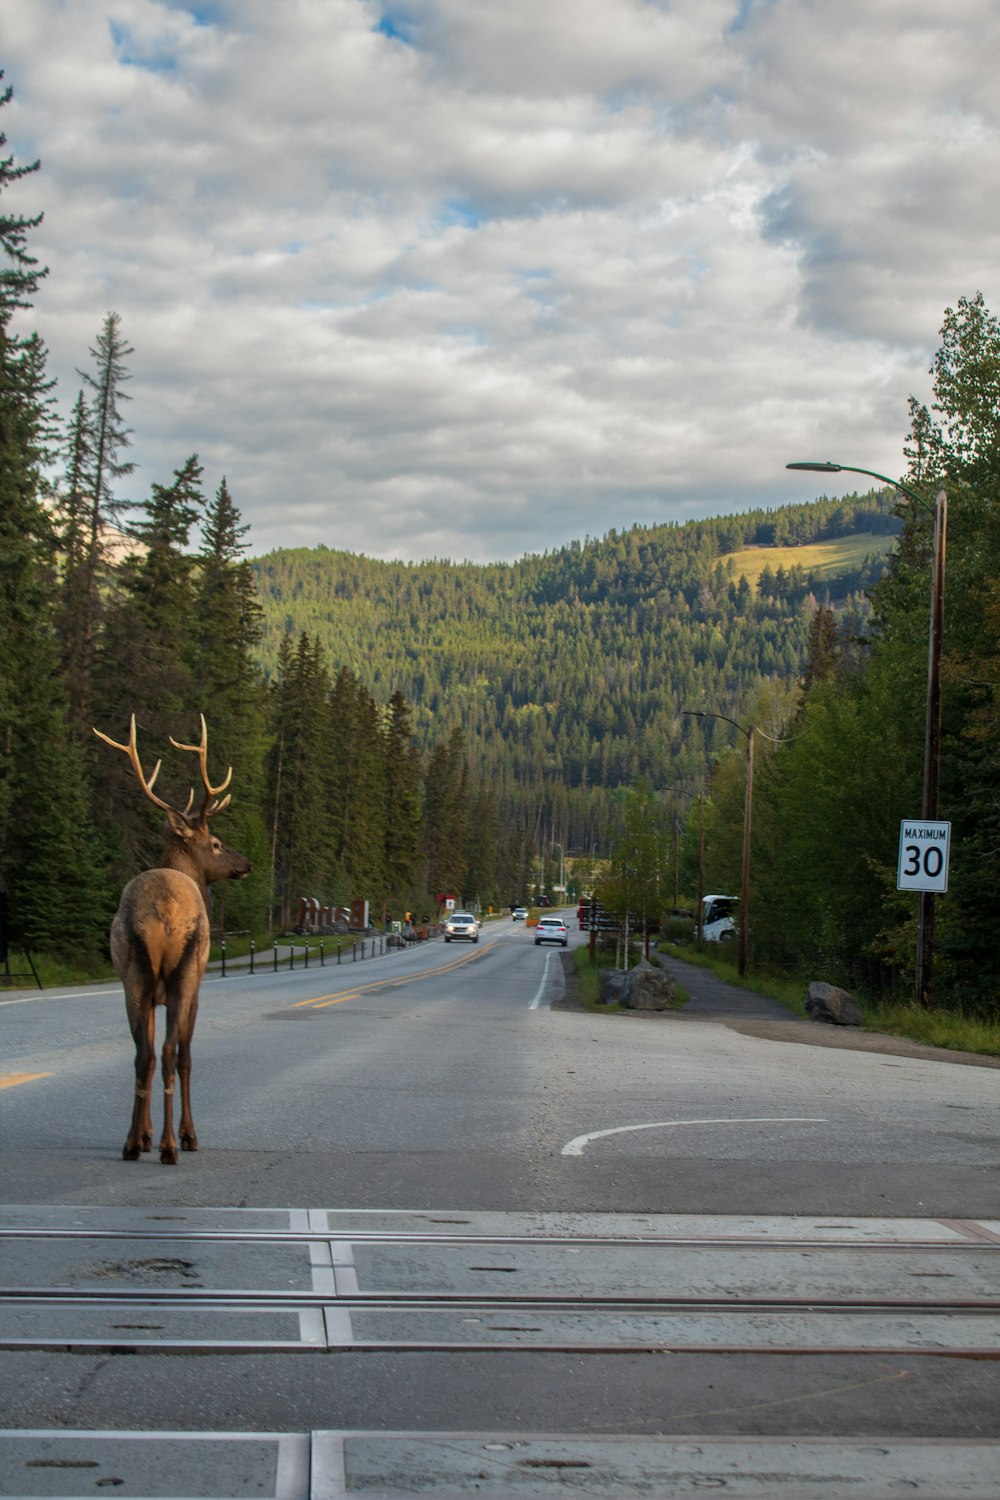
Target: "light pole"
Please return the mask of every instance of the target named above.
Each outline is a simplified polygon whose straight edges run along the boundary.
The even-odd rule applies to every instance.
[[[559,886],[564,896],[565,894],[565,856],[563,846],[560,842],[553,840],[551,847],[553,848],[558,847],[560,851],[559,870]]]
[[[786,469],[825,473],[846,472],[862,474],[876,479],[896,489],[934,516],[934,533],[931,586],[922,802],[922,819],[936,822],[939,812],[941,729],[940,665],[943,631],[947,517],[947,498],[944,488],[938,489],[933,506],[903,483],[871,470],[830,462],[803,461],[786,464]],[[918,1004],[928,1007],[932,1004],[932,988],[934,937],[934,893],[921,890],[918,899],[918,928],[916,958],[915,997]]]
[[[747,742],[741,872],[740,913],[738,959],[738,971],[741,977],[745,974],[747,966],[748,932],[749,928],[749,876],[754,764],[754,735],[757,727],[751,724],[747,728],[725,715],[706,711],[690,711],[684,710],[682,716],[717,718],[729,723],[745,736]],[[703,930],[701,909],[699,905],[699,936]],[[699,891],[699,903],[703,895]]]
[[[699,945],[703,939],[704,864],[704,785],[697,794],[684,787],[666,786],[662,790],[693,799],[697,796],[699,804],[699,850],[696,929]],[[679,896],[679,868],[678,826],[675,816],[674,827],[674,906],[677,907]]]

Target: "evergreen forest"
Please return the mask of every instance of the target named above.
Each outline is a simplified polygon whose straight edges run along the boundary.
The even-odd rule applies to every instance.
[[[899,820],[920,813],[933,509],[939,489],[948,495],[948,552],[942,687],[941,817],[952,822],[952,884],[938,901],[933,1004],[998,1018],[998,971],[987,912],[1000,894],[1000,777],[997,702],[1000,662],[1000,325],[978,294],[945,311],[930,405],[910,401],[905,487],[677,525],[626,528],[507,564],[381,562],[323,547],[251,556],[251,539],[225,475],[206,476],[196,453],[146,484],[134,474],[128,411],[133,352],[120,314],[108,311],[82,357],[78,392],[56,391],[30,314],[48,277],[30,249],[39,220],[16,213],[17,184],[40,164],[16,164],[0,134],[0,878],[3,960],[22,949],[78,974],[105,962],[108,928],[123,882],[160,859],[161,819],[139,790],[127,758],[96,739],[95,726],[124,747],[133,713],[145,775],[162,759],[158,792],[183,808],[191,760],[170,743],[197,744],[204,711],[213,778],[234,777],[220,835],[252,858],[254,873],[216,902],[215,927],[261,934],[293,922],[301,896],[333,905],[364,897],[378,921],[447,896],[484,908],[538,897],[565,865],[617,864],[651,832],[650,880],[627,900],[689,906],[698,887],[733,892],[740,884],[748,731],[757,747],[750,867],[751,962],[884,995],[912,987],[916,900],[895,886]],[[774,565],[744,566],[763,547]]]

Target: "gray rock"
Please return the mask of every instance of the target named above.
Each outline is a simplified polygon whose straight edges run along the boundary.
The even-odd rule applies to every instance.
[[[807,989],[806,1010],[813,1021],[836,1025],[860,1027],[863,1022],[862,1013],[855,998],[848,992],[824,982],[813,981]]]
[[[676,999],[676,983],[662,970],[644,958],[628,975],[627,993],[624,1003],[629,1009],[661,1011],[670,1008]]]
[[[608,1005],[625,1005],[629,977],[626,971],[617,969],[600,969],[599,974],[599,992],[601,1003]]]

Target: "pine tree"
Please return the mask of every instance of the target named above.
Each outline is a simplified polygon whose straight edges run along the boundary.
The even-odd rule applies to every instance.
[[[101,623],[110,538],[126,506],[114,496],[113,482],[134,472],[135,464],[119,458],[132,436],[121,417],[120,402],[130,399],[121,387],[130,378],[125,361],[133,351],[122,336],[120,315],[109,311],[91,353],[97,373],[78,371],[91,394],[89,404],[78,400],[69,434],[71,475],[64,498],[64,530],[70,530],[74,550],[64,575],[62,621],[64,632],[63,657],[70,669],[68,682],[72,712],[79,734],[89,736],[93,711],[93,672]]]
[[[397,690],[393,694],[385,711],[383,727],[385,778],[385,812],[384,863],[389,903],[403,909],[412,899],[412,889],[417,878],[422,833],[421,770],[420,758],[413,738],[411,710],[402,693]]]
[[[433,747],[427,764],[424,787],[424,840],[427,890],[436,898],[449,895],[460,896],[464,889],[466,868],[468,768],[462,731],[457,727],[446,740]]]
[[[273,856],[272,897],[278,923],[286,927],[294,919],[300,897],[321,897],[331,861],[329,825],[325,791],[328,784],[329,676],[317,644],[303,631],[294,650],[284,652],[281,672],[275,684],[272,702],[273,751],[269,764],[268,790]]]
[[[193,692],[209,726],[210,740],[218,755],[233,766],[233,801],[227,813],[227,840],[246,854],[254,866],[250,876],[217,894],[214,920],[234,931],[258,928],[267,910],[269,889],[268,842],[264,811],[264,764],[266,749],[266,695],[256,656],[260,639],[262,612],[242,539],[247,532],[224,478],[202,517],[200,550],[197,559],[193,610],[187,634],[188,662]]]
[[[41,220],[2,213],[0,221],[0,421],[0,885],[7,901],[11,935],[35,951],[95,952],[102,937],[103,913],[93,851],[95,841],[87,816],[79,752],[69,743],[54,629],[54,539],[48,513],[41,503],[43,466],[51,459],[51,383],[45,375],[45,349],[37,335],[17,335],[11,325],[16,311],[28,308],[45,272],[27,250],[27,235]],[[0,196],[39,166],[18,167],[10,156],[0,159]],[[0,109],[12,98],[9,87],[0,96]],[[0,132],[0,151],[7,138]]]
[[[195,455],[175,472],[173,485],[155,484],[137,519],[128,526],[128,535],[139,545],[115,573],[115,594],[107,610],[94,672],[94,703],[96,727],[117,726],[120,734],[135,711],[142,738],[160,753],[172,737],[189,742],[198,740],[200,700],[191,677],[188,646],[194,610],[193,559],[187,549],[190,528],[199,517],[201,468]],[[99,756],[95,763],[97,794],[108,821],[119,830],[119,850],[113,861],[114,877],[123,881],[142,869],[159,864],[162,839],[141,801],[130,792],[131,772],[123,757]]]

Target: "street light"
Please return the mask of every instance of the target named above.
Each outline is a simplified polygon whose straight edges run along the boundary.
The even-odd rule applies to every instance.
[[[687,788],[675,786],[665,786],[663,790],[674,794],[692,798],[697,796],[699,803],[699,848],[696,931],[699,944],[703,941],[704,866],[704,785],[697,794]],[[674,830],[674,905],[676,909],[679,898],[679,855],[677,822],[675,817]]]
[[[690,711],[684,710],[682,716],[718,718],[731,724],[746,737],[747,743],[741,873],[740,914],[738,958],[738,972],[742,978],[746,971],[749,922],[749,873],[754,761],[754,737],[756,726],[745,727],[726,715],[705,711]],[[703,931],[702,913],[699,907],[699,934]]]
[[[939,811],[941,732],[940,666],[943,630],[947,511],[947,497],[943,488],[938,490],[933,508],[925,499],[901,482],[871,470],[830,462],[803,461],[786,464],[786,469],[821,473],[852,472],[872,477],[896,489],[934,516],[934,536],[931,587],[922,806],[922,819],[936,822]],[[919,893],[915,988],[916,1002],[923,1006],[931,1006],[934,939],[934,892],[923,891]]]

